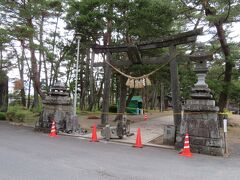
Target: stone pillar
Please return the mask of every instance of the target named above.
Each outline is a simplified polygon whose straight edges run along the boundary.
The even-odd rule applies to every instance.
[[[190,144],[191,152],[206,154],[213,155],[217,155],[222,156],[224,152],[223,144],[223,140],[220,134],[219,126],[218,121],[218,114],[219,108],[215,104],[215,100],[212,99],[211,91],[205,81],[206,74],[208,70],[206,63],[208,59],[209,55],[203,54],[199,52],[193,56],[192,55],[192,60],[196,62],[195,71],[197,75],[198,81],[194,86],[191,91],[191,99],[187,100],[183,108],[184,112],[184,118],[181,123],[180,134],[178,138],[178,146],[182,146],[184,138],[185,133],[188,132],[190,137]]]

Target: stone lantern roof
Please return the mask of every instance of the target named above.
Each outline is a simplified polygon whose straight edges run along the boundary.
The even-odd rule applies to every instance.
[[[49,94],[49,96],[69,96],[70,94],[69,95],[69,90],[67,88],[62,82],[59,81],[55,83],[51,88]]]
[[[67,87],[62,83],[59,81],[57,82],[52,86],[48,95],[43,101],[43,104],[55,104],[66,105],[70,105],[72,104],[69,91]]]

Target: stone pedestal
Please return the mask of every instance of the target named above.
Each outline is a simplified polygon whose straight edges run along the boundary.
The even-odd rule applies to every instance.
[[[215,106],[215,102],[214,100],[204,99],[194,99],[190,100],[187,100],[185,105],[184,106],[184,118],[182,122],[181,131],[182,136],[184,136],[185,132],[188,131],[190,138],[190,142],[191,152],[201,153],[204,154],[217,155],[222,156],[224,151],[223,150],[223,141],[221,136],[220,135],[219,127],[218,122],[218,107]]]
[[[213,155],[222,156],[224,152],[223,141],[222,137],[220,135],[218,120],[218,114],[219,108],[215,104],[215,100],[212,99],[211,91],[208,86],[205,82],[206,72],[207,74],[206,59],[196,59],[197,62],[195,70],[198,78],[198,82],[193,86],[191,93],[191,99],[187,100],[183,108],[184,112],[184,117],[181,123],[180,133],[176,139],[176,147],[182,147],[185,134],[187,132],[189,133],[190,143],[191,152],[206,154]]]

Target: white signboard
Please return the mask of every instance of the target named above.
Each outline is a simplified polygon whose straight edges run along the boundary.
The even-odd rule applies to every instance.
[[[223,119],[223,128],[225,134],[227,131],[227,119]]]

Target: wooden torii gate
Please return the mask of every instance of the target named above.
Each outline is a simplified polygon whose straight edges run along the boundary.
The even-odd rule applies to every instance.
[[[191,58],[189,56],[177,55],[176,48],[177,45],[186,44],[190,43],[195,42],[198,35],[202,34],[202,28],[195,30],[177,34],[160,38],[150,41],[145,41],[131,45],[109,46],[102,46],[96,44],[92,46],[94,53],[103,53],[107,54],[107,60],[114,66],[120,67],[123,66],[130,66],[136,64],[166,64],[171,58],[170,65],[171,82],[172,100],[174,116],[174,123],[178,132],[179,130],[181,119],[181,104],[179,94],[179,84],[177,64],[177,60],[183,60],[181,59],[187,60]],[[101,124],[104,125],[108,122],[108,116],[107,112],[109,111],[109,101],[110,83],[111,67],[106,63],[94,63],[94,66],[104,66],[105,70],[104,71],[105,75],[104,81],[103,102],[101,120]],[[147,50],[161,48],[165,48],[163,47],[168,47],[170,52],[166,54],[159,57],[142,57],[141,52]],[[119,53],[122,52],[126,52],[130,60],[112,60],[112,53]]]

